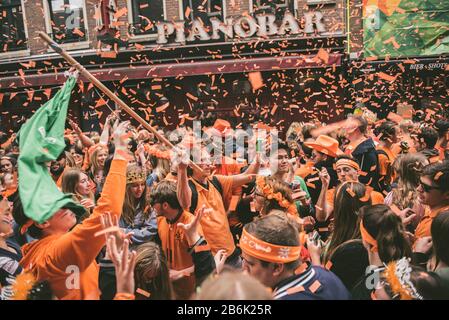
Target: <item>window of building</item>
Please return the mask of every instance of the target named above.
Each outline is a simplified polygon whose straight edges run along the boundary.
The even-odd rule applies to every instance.
[[[87,41],[87,27],[85,1],[83,0],[47,0],[51,32],[53,39],[58,43],[72,43],[76,42]]]
[[[130,33],[137,36],[142,35],[156,34],[157,32],[156,24],[160,21],[164,21],[166,16],[165,11],[165,6],[163,0],[127,0],[130,2],[128,4],[131,9],[130,22]]]
[[[27,49],[27,38],[24,23],[22,3],[21,0],[0,0],[0,53]]]
[[[262,13],[271,14],[275,14],[278,20],[282,19],[284,14],[287,10],[294,14],[295,14],[295,0],[252,0],[253,12],[257,14]]]
[[[182,0],[183,8],[183,15],[185,20],[190,20],[199,19],[203,21],[208,26],[208,17],[216,17],[222,20],[224,16],[224,5],[223,0]]]

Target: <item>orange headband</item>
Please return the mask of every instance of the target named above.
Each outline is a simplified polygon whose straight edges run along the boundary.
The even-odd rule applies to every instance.
[[[353,168],[357,170],[358,171],[360,171],[360,167],[358,163],[350,159],[339,159],[336,163],[336,168],[340,166],[345,165]]]
[[[243,229],[242,235],[239,243],[241,250],[245,253],[251,256],[260,260],[269,262],[278,263],[286,263],[294,261],[299,259],[300,255],[301,247],[299,246],[283,246],[271,244],[256,238]]]
[[[370,250],[374,253],[378,252],[378,247],[377,242],[368,232],[363,225],[363,221],[361,221],[360,224],[360,228],[361,234],[363,241],[364,241],[372,246]]]

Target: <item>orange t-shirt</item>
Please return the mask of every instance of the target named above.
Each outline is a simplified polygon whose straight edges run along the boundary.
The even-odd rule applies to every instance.
[[[372,187],[366,186],[367,189],[370,194],[372,205],[380,204],[384,204],[384,196],[380,193],[376,191],[374,191]],[[326,195],[326,202],[328,206],[334,207],[334,200],[336,187],[331,189],[327,190]]]
[[[426,207],[424,216],[423,217],[419,223],[415,230],[415,235],[416,239],[424,237],[431,236],[431,225],[434,218],[438,216],[438,214],[439,214],[447,210],[449,210],[449,206],[446,206],[432,211],[429,207]]]
[[[232,197],[233,176],[227,176],[215,175],[222,187],[223,193],[221,196],[218,191],[208,179],[208,189],[204,188],[201,184],[192,179],[191,180],[195,184],[198,195],[197,209],[201,208],[204,204],[208,208],[213,208],[213,213],[207,216],[203,217],[200,223],[204,234],[204,236],[211,248],[212,254],[214,254],[221,249],[225,249],[228,255],[230,255],[234,252],[235,248],[233,237],[231,233],[223,199],[230,198]]]
[[[393,150],[386,147],[382,147],[380,146],[376,149],[384,151],[387,155],[383,154],[378,154],[379,160],[379,172],[381,176],[386,176],[393,163],[396,158],[396,155]],[[391,184],[392,181],[387,182]],[[392,170],[389,171],[392,173]],[[391,179],[394,177],[390,177]]]
[[[161,246],[166,256],[168,263],[170,269],[179,271],[194,266],[191,254],[188,252],[189,246],[184,234],[184,229],[178,228],[177,223],[189,224],[194,217],[192,214],[184,210],[178,220],[172,224],[169,223],[165,217],[158,217],[157,221],[159,237],[161,241]],[[177,299],[189,299],[194,292],[195,286],[195,278],[194,274],[191,274],[173,282],[173,286]]]
[[[99,231],[103,230],[101,217],[105,212],[109,212],[114,216],[120,218],[122,210],[126,188],[126,175],[127,161],[121,160],[113,160],[100,198],[92,214],[80,224],[76,225],[70,232],[62,235],[51,235],[22,246],[23,257],[19,264],[25,269],[30,269],[37,277],[37,281],[48,280],[56,297],[65,300],[98,300],[100,295],[98,283],[99,273],[99,267],[95,260],[105,244],[105,236],[94,236]]]

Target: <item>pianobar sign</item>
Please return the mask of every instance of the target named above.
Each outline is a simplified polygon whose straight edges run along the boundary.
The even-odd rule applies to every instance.
[[[320,33],[327,32],[323,20],[323,14],[319,11],[305,12],[303,16],[304,27],[301,27],[298,21],[292,13],[286,12],[280,22],[276,22],[276,16],[271,14],[258,14],[254,16],[246,15],[235,18],[229,17],[222,21],[215,17],[210,19],[210,27],[206,27],[203,22],[199,20],[194,20],[187,28],[184,21],[176,22],[161,22],[157,23],[157,38],[156,42],[159,44],[166,44],[170,36],[175,36],[175,42],[180,43],[191,42],[198,39],[202,41],[219,40],[223,33],[226,37],[231,39],[235,37],[244,38],[258,37],[283,36],[287,34],[294,35],[310,35],[316,32]]]

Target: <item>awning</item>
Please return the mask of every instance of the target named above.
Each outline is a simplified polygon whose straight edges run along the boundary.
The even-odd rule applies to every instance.
[[[103,69],[99,69],[89,70],[95,77],[101,81],[137,80],[151,78],[178,77],[214,74],[247,72],[262,71],[272,71],[290,69],[313,68],[318,68],[341,65],[342,54],[338,53],[330,53],[327,63],[317,60],[315,55],[297,55],[281,57],[269,57],[246,59],[221,60],[211,61],[201,61],[189,63],[176,63],[153,65],[133,66]],[[66,79],[63,72],[55,73],[37,74],[9,77],[0,78],[0,89],[45,86],[63,84]],[[80,80],[87,81],[83,76]]]

